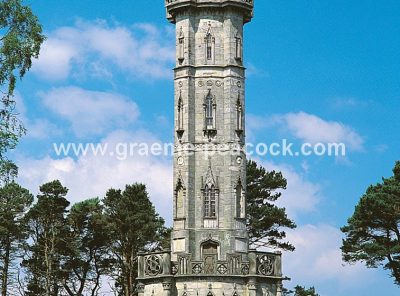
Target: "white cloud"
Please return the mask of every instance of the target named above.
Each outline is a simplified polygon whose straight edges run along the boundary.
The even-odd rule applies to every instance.
[[[303,141],[311,143],[316,143],[320,142],[327,143],[345,143],[351,150],[360,151],[363,149],[363,138],[352,128],[339,122],[333,121],[327,121],[315,115],[302,112],[297,113],[290,113],[277,117],[277,121],[283,122],[290,132],[297,138]]]
[[[299,173],[293,168],[287,165],[281,164],[277,164],[270,162],[264,162],[258,159],[257,162],[269,171],[273,170],[282,172],[283,176],[288,180],[287,189],[283,191],[282,197],[278,200],[277,204],[282,207],[285,207],[289,217],[295,219],[298,215],[310,213],[315,211],[317,206],[321,199],[321,189],[319,185],[311,182]]]
[[[40,75],[42,78],[53,81],[67,79],[71,70],[71,62],[79,56],[79,50],[73,43],[69,43],[61,38],[57,37],[50,38],[45,41],[42,46],[39,59],[34,61],[32,71]]]
[[[325,120],[313,114],[302,112],[296,113],[277,114],[267,117],[262,117],[251,114],[247,116],[247,128],[248,136],[254,141],[254,131],[264,128],[273,128],[280,127],[285,132],[306,143],[314,144],[319,143],[344,143],[349,150],[354,151],[363,151],[364,139],[351,127],[340,122]]]
[[[107,153],[103,156],[96,156],[92,154],[85,156],[81,156],[76,159],[70,157],[66,157],[59,159],[54,159],[49,156],[42,159],[19,159],[20,173],[19,180],[22,185],[30,189],[32,192],[37,193],[39,186],[43,183],[58,179],[69,189],[68,198],[71,202],[75,202],[98,196],[103,197],[109,188],[122,188],[127,184],[131,184],[135,182],[141,182],[146,184],[152,200],[159,212],[166,220],[169,223],[172,218],[172,167],[169,160],[161,157],[133,155],[120,162],[114,155]],[[101,143],[108,143],[108,152],[116,152],[115,148],[118,143],[122,143],[141,142],[145,139],[150,142],[157,142],[153,135],[147,132],[143,132],[129,133],[121,131],[117,131],[107,136]]]
[[[120,94],[85,90],[77,87],[65,87],[63,88],[55,88],[46,93],[41,93],[40,95],[46,107],[61,117],[70,121],[74,133],[79,136],[83,136],[92,134],[97,135],[102,134],[106,131],[124,126],[135,121],[139,114],[139,110],[136,104]]]
[[[319,225],[305,225],[293,230],[287,231],[288,240],[296,246],[296,251],[292,253],[285,253],[283,257],[284,265],[284,274],[292,279],[291,285],[299,284],[309,286],[319,286],[323,286],[329,283],[336,285],[337,290],[344,287],[361,285],[361,283],[372,279],[374,271],[369,270],[360,264],[352,265],[347,265],[343,263],[340,248],[342,240],[342,234],[339,229],[325,224]],[[333,293],[329,295],[336,295]]]
[[[28,138],[41,139],[47,139],[53,136],[61,135],[62,131],[55,125],[46,119],[44,119],[38,118],[40,119],[31,120],[27,120],[26,128],[27,130],[27,136]]]
[[[26,106],[23,98],[18,91],[14,97],[16,104],[16,110],[18,114],[19,119],[23,122],[23,124],[27,131],[26,137],[36,139],[46,139],[50,137],[50,136],[59,135],[63,132],[59,129],[53,124],[44,118],[30,118],[26,109]]]
[[[35,61],[32,70],[42,78],[50,80],[64,80],[70,76],[75,65],[77,68],[75,73],[97,76],[101,73],[105,73],[107,78],[112,72],[106,69],[116,65],[121,69],[137,77],[146,78],[164,78],[172,76],[170,69],[175,58],[174,37],[168,30],[160,29],[150,24],[137,24],[129,28],[119,25],[111,26],[104,21],[89,22],[79,21],[73,26],[60,28],[48,34],[49,38],[44,43],[39,59]],[[91,72],[94,63],[97,70],[102,68],[101,72]]]
[[[258,130],[271,127],[271,120],[263,117],[252,114],[247,114],[246,117],[246,139],[248,143],[255,142],[258,132]]]

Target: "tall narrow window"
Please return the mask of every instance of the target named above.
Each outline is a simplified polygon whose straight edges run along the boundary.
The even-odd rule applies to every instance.
[[[209,27],[205,36],[204,43],[205,41],[205,62],[206,64],[210,63],[214,63],[215,55],[215,38],[212,33],[211,24],[209,24]]]
[[[204,136],[207,136],[210,142],[214,139],[216,134],[217,134],[216,125],[216,101],[215,96],[212,95],[211,90],[210,88],[208,92],[208,93],[204,98],[204,104],[203,102],[204,110]]]
[[[236,104],[236,129],[238,133],[243,131],[243,107],[241,103],[240,97],[240,93],[239,95]]]
[[[213,101],[213,97],[210,91],[206,97],[205,107],[206,109],[206,116],[205,121],[206,119],[206,127],[207,129],[211,129],[215,126],[213,126],[214,120],[213,112],[214,106]]]
[[[177,109],[177,115],[176,130],[178,138],[181,140],[184,133],[184,117],[183,102],[181,94],[180,95],[178,100]]]
[[[179,184],[177,189],[176,196],[176,218],[183,218],[184,216],[184,190],[182,186],[180,185]]]
[[[180,64],[182,64],[184,60],[184,49],[185,45],[184,43],[185,39],[182,27],[181,28],[181,29],[178,40],[178,60]]]
[[[207,60],[212,60],[212,37],[210,33],[208,35],[207,33],[206,40],[207,56]]]
[[[216,217],[216,193],[215,186],[213,185],[209,186],[207,185],[204,191],[204,214],[206,218],[212,218]]]
[[[242,61],[242,55],[243,51],[242,40],[238,32],[235,37],[236,42],[235,51],[235,56],[236,60],[241,61]]]
[[[244,214],[243,207],[244,209],[243,200],[243,190],[242,185],[240,179],[236,187],[236,218],[242,218],[244,217],[243,212]]]
[[[178,107],[177,105],[178,111],[178,122],[177,126],[178,130],[183,130],[183,101],[181,96],[180,95],[178,102]]]

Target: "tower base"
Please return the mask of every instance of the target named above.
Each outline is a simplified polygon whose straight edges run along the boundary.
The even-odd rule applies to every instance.
[[[242,261],[240,256],[233,256],[227,261],[216,261],[214,266],[207,266],[208,262],[194,261],[190,261],[190,254],[179,254],[177,262],[172,262],[170,252],[162,252],[147,254],[140,254],[138,258],[139,265],[138,292],[138,296],[282,296],[282,282],[283,278],[281,272],[281,253],[254,252],[248,252],[248,261]]]

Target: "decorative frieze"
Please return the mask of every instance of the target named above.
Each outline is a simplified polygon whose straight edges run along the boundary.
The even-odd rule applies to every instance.
[[[231,254],[227,256],[227,260],[221,260],[207,261],[206,259],[202,260],[192,260],[191,254],[182,253],[178,255],[178,260],[170,262],[171,270],[165,273],[163,269],[164,264],[163,262],[165,255],[158,253],[146,255],[144,257],[144,278],[156,277],[162,274],[174,276],[183,275],[250,275],[251,264],[255,264],[253,270],[256,270],[255,275],[270,277],[275,277],[280,276],[279,271],[276,266],[280,264],[280,260],[281,254],[277,253],[256,252],[255,254],[257,258],[255,262],[247,261],[243,260],[241,254]]]
[[[257,269],[259,274],[266,276],[270,276],[274,274],[275,267],[274,269],[275,263],[275,257],[270,255],[264,255],[266,254],[262,255],[258,255],[258,267]]]
[[[162,255],[151,255],[145,257],[145,275],[150,276],[156,276],[162,273],[163,272]]]

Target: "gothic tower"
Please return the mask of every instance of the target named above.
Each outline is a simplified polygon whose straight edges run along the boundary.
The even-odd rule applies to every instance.
[[[246,188],[246,156],[244,152],[245,138],[245,69],[243,65],[243,27],[253,17],[253,0],[166,0],[167,17],[176,27],[175,110],[175,134],[173,210],[174,218],[170,252],[139,254],[139,277],[138,291],[140,296],[162,295],[167,296],[280,296],[282,280],[281,267],[281,254],[250,251],[246,226],[245,192]]]

